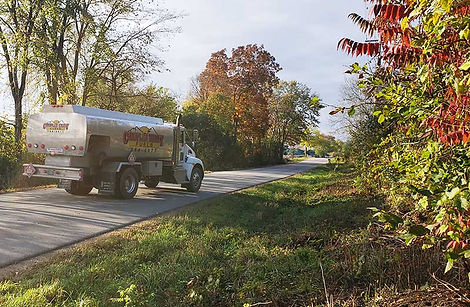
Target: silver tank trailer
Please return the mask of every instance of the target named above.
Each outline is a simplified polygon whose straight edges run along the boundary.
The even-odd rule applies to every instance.
[[[32,115],[28,121],[26,140],[29,151],[35,153],[49,154],[46,159],[46,164],[60,165],[64,166],[77,165],[84,167],[91,166],[94,162],[98,163],[97,159],[115,160],[127,160],[128,156],[133,153],[136,161],[155,160],[167,160],[171,161],[173,152],[174,134],[175,125],[166,123],[160,118],[149,117],[74,105],[55,106],[45,105],[42,112]]]
[[[141,179],[148,188],[155,188],[160,181],[179,184],[191,192],[198,192],[205,174],[202,161],[196,157],[194,150],[186,142],[186,129],[178,124],[165,123],[162,119],[73,105],[57,106],[46,105],[41,113],[32,115],[28,121],[26,143],[30,152],[46,155],[45,165],[24,164],[24,175],[31,177],[38,177],[59,179],[59,186],[74,195],[87,195],[95,186],[100,194],[112,194],[120,198],[132,198],[136,193]],[[197,131],[194,131],[192,139],[196,139]]]

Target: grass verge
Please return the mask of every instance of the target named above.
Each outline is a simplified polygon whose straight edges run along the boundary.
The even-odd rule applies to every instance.
[[[242,306],[314,306],[325,303],[356,306],[369,302],[374,303],[382,288],[411,289],[427,284],[430,274],[439,271],[442,261],[438,253],[411,248],[402,248],[385,241],[370,222],[370,213],[367,207],[382,205],[379,198],[362,194],[353,187],[353,173],[346,167],[320,167],[305,174],[274,182],[188,207],[171,215],[159,217],[80,245],[47,260],[39,266],[0,283],[0,306],[225,306],[229,305]]]

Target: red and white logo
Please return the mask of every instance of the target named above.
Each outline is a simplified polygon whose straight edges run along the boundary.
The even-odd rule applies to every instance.
[[[35,174],[36,170],[33,165],[34,164],[30,164],[26,166],[24,170],[24,174],[29,178],[30,178]]]
[[[135,152],[131,152],[129,156],[128,157],[129,164],[130,163],[132,164],[135,163],[136,159],[136,157],[134,153]]]

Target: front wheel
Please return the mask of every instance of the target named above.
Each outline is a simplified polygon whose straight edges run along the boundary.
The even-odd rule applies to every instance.
[[[199,167],[194,167],[192,171],[190,181],[189,183],[184,185],[185,188],[190,192],[198,192],[200,188],[202,183],[203,175],[204,175],[202,169]]]
[[[126,199],[130,199],[134,197],[138,189],[139,179],[137,171],[133,168],[126,168],[118,177],[115,194],[119,198]]]
[[[85,196],[89,194],[93,188],[93,186],[91,185],[89,185],[81,181],[72,181],[71,184],[70,189],[66,189],[64,190],[73,195],[84,196]]]

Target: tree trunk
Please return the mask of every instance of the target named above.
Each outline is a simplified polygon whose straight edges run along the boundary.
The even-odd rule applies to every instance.
[[[279,155],[278,159],[279,157],[279,162],[283,160],[284,152],[284,145],[285,144],[281,143],[279,145],[279,149],[278,153]]]
[[[14,96],[15,112],[15,130],[14,137],[15,135],[15,140],[18,144],[21,140],[22,136],[23,123],[22,110],[22,95],[15,94]]]

